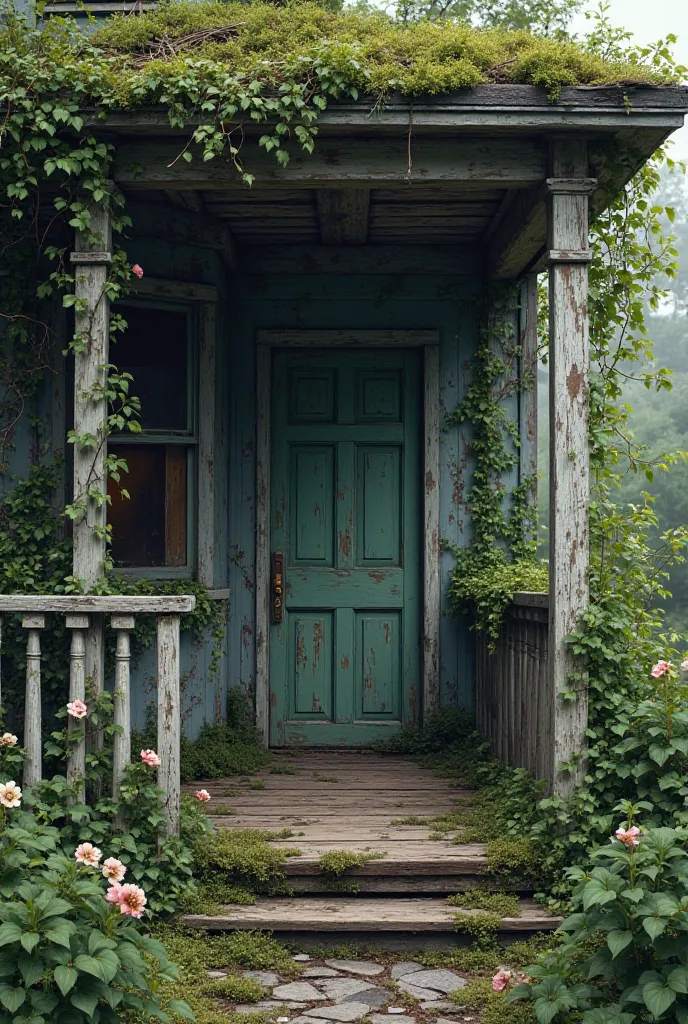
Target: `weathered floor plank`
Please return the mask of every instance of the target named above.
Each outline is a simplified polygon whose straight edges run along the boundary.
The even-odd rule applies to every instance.
[[[375,932],[403,931],[455,933],[455,912],[442,897],[389,899],[370,897],[319,898],[300,896],[293,899],[286,898],[262,899],[252,906],[227,906],[221,915],[186,915],[184,921],[188,926],[210,930],[244,930],[261,929],[273,931],[334,932],[356,931]],[[520,899],[520,917],[502,919],[501,932],[551,931],[561,923],[561,918],[555,917],[529,899]],[[479,911],[467,911],[478,916]]]

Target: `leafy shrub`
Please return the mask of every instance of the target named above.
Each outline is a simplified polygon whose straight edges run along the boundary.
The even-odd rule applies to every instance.
[[[643,801],[635,807],[624,805],[628,816],[612,843],[593,852],[589,869],[573,868],[567,874],[577,884],[573,894],[573,914],[563,921],[561,947],[525,969],[531,981],[517,986],[507,995],[508,1000],[531,999],[539,1024],[548,1024],[559,1013],[582,1011],[582,1024],[631,1024],[648,1021],[688,1022],[688,855],[686,848],[688,829],[650,828],[642,831],[632,824],[634,812],[642,808]]]
[[[0,1000],[5,1010],[2,1019],[22,1024],[60,1020],[78,1023],[96,1020],[116,1024],[127,1014],[170,1021],[169,1015],[162,1011],[156,985],[161,981],[174,982],[178,973],[158,941],[142,933],[133,916],[105,899],[107,883],[96,866],[91,871],[60,850],[58,829],[39,825],[33,815],[12,811],[13,815],[0,831],[0,891],[5,899],[0,905]],[[193,1015],[186,1003],[179,1000],[168,1003],[168,1011],[193,1020]]]
[[[235,830],[221,829],[209,836],[202,837],[194,847],[196,875],[200,882],[215,883],[219,878],[230,884],[236,884],[256,892],[283,892],[287,890],[283,867],[284,862],[288,856],[298,856],[299,850],[286,850],[269,845],[270,841],[281,837],[281,833],[257,829]]]
[[[235,687],[227,693],[225,721],[204,724],[195,740],[190,740],[183,734],[180,743],[180,757],[181,777],[184,782],[219,778],[235,775],[250,775],[269,764],[270,756],[263,746],[258,733],[252,721],[252,714],[246,695]],[[144,732],[133,730],[132,743],[134,749],[157,747],[157,728],[152,708]]]

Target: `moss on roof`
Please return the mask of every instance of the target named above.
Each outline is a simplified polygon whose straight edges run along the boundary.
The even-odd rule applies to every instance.
[[[397,91],[407,95],[440,94],[486,82],[541,84],[554,96],[563,85],[642,84],[667,84],[667,75],[635,62],[606,61],[577,44],[535,37],[525,32],[475,29],[450,22],[439,24],[425,22],[404,26],[381,14],[365,14],[354,11],[330,12],[313,3],[294,3],[279,7],[269,3],[166,2],[150,14],[115,16],[92,36],[89,44],[110,53],[110,69],[117,74],[119,90],[136,89],[136,79],[177,77],[189,63],[196,70],[198,61],[208,62],[207,71],[225,69],[230,75],[261,80],[265,85],[308,80],[315,68],[325,67],[331,76],[341,75],[344,93],[352,88],[372,95]],[[192,39],[184,41],[182,37],[234,25],[237,32],[225,41]],[[140,55],[150,53],[153,40],[168,40],[167,54],[143,63]]]

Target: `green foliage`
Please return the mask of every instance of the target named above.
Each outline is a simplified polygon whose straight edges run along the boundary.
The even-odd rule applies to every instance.
[[[688,1016],[688,855],[685,848],[688,830],[663,827],[642,830],[637,846],[617,840],[594,852],[590,869],[572,868],[567,874],[577,884],[573,894],[573,912],[562,925],[561,947],[526,969],[532,982],[515,987],[507,998],[532,1000],[539,1024],[548,1024],[556,1014],[574,1010],[583,1011],[583,1024],[610,1024],[615,1019],[628,1023],[659,1020],[684,1022]],[[636,808],[625,807],[628,817],[621,827],[628,830],[633,823],[633,812]]]
[[[270,841],[281,838],[281,833],[258,829],[221,829],[209,836],[202,837],[195,845],[195,874],[201,882],[215,882],[219,876],[229,883],[253,892],[276,893],[288,891],[283,870],[284,863],[288,856],[299,856],[299,850],[278,848],[270,845]]]
[[[320,870],[323,874],[332,878],[338,878],[350,871],[374,860],[384,859],[384,853],[365,853],[361,854],[343,850],[335,850],[321,855],[318,862]]]
[[[473,944],[478,948],[491,949],[495,947],[497,934],[501,925],[501,918],[498,914],[485,912],[477,912],[473,914],[463,912],[459,912],[454,915],[456,932],[469,936]]]
[[[39,824],[33,815],[13,811],[0,826],[0,890],[5,900],[0,906],[0,997],[6,1021],[43,1023],[47,1020],[68,1019],[76,1024],[96,1019],[115,1024],[127,1015],[170,1021],[170,1017],[161,1010],[157,988],[160,982],[173,983],[179,974],[159,942],[143,933],[133,918],[125,916],[105,899],[107,884],[99,871],[80,866],[61,850],[59,830]],[[168,1010],[183,1018],[194,1019],[186,1002],[179,1000],[168,1004]]]
[[[465,988],[451,994],[450,998],[461,1004],[481,1011],[481,1018],[482,1024],[536,1024],[537,1019],[531,1006],[522,1004],[509,1004],[503,993],[494,993],[489,979],[472,979]]]
[[[497,640],[505,611],[510,604],[515,592],[548,592],[548,569],[546,564],[532,559],[521,559],[509,562],[506,555],[495,548],[490,560],[477,556],[473,548],[465,554],[458,553],[456,567],[452,574],[448,592],[451,607],[456,613],[468,611],[472,613],[472,628],[488,633],[493,642]]]
[[[236,975],[218,979],[204,985],[201,990],[202,995],[215,996],[234,1003],[253,1003],[269,996],[270,990],[253,978]]]
[[[22,795],[24,803],[31,811],[38,825],[52,830],[63,848],[73,851],[81,842],[90,842],[120,859],[127,868],[127,880],[144,887],[149,909],[155,914],[175,912],[182,904],[191,886],[192,856],[189,836],[197,837],[210,829],[207,819],[198,815],[198,803],[187,798],[181,801],[180,837],[167,835],[167,819],[164,813],[165,794],[157,786],[153,770],[140,762],[127,765],[116,802],[102,794],[110,792],[113,726],[111,695],[106,692],[96,696],[88,691],[89,714],[86,721],[102,728],[105,742],[101,751],[87,754],[86,778],[88,803],[80,802],[81,781],[69,782],[62,774],[43,780]],[[66,728],[53,734],[47,745],[57,759],[63,760],[77,735],[74,731],[68,739]],[[17,778],[21,751],[14,747],[1,749],[2,769],[14,768]]]
[[[572,14],[581,7],[581,0],[482,0],[451,0],[447,3],[436,0],[400,0],[396,5],[397,16],[405,22],[427,19],[433,22],[451,20],[479,26],[531,32],[536,35],[550,37],[564,37]]]
[[[495,914],[501,918],[506,917],[514,918],[520,916],[520,907],[518,898],[512,894],[501,891],[491,891],[479,889],[474,889],[455,894],[447,898],[447,903],[452,906],[464,909],[480,910]]]
[[[499,966],[506,964],[511,970],[522,969],[528,964],[532,963],[537,956],[551,949],[557,941],[550,935],[538,934],[527,940],[520,940],[509,944],[506,948],[495,945],[487,948],[471,946],[458,946],[448,950],[435,950],[423,949],[413,953],[411,958],[428,967],[452,967],[463,972],[495,972]],[[457,992],[457,1000],[464,1003]]]
[[[517,423],[509,407],[509,401],[532,383],[532,368],[524,366],[515,331],[517,304],[512,292],[503,288],[491,290],[485,297],[486,313],[483,317],[474,363],[473,378],[463,399],[447,420],[447,426],[469,423],[471,427],[471,450],[475,460],[468,502],[471,511],[472,537],[470,546],[452,549],[456,559],[448,593],[450,607],[456,613],[471,612],[471,628],[486,632],[494,645],[500,630],[504,613],[516,590],[546,590],[548,585],[547,567],[536,561],[534,531],[537,511],[532,502],[533,480],[525,479],[509,490],[503,481],[518,468],[520,440]]]
[[[290,952],[269,934],[258,932],[236,932],[224,935],[202,934],[176,926],[164,925],[158,929],[157,935],[164,943],[170,957],[184,965],[184,969],[197,978],[204,977],[206,971],[212,969],[222,970],[230,968],[239,968],[259,970],[274,970],[281,974],[291,975],[299,973],[299,967],[293,960]]]
[[[180,743],[180,765],[182,782],[221,778],[236,775],[247,775],[257,771],[269,763],[270,758],[252,721],[251,709],[246,695],[237,687],[228,691],[224,721],[204,724],[195,740],[190,740],[183,734]],[[147,725],[143,732],[134,731],[132,743],[134,749],[157,748],[157,725],[155,708],[151,707],[148,712]],[[222,813],[218,808],[212,807],[213,813]]]

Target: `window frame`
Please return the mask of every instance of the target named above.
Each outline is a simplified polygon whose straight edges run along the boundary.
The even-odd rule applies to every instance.
[[[197,576],[198,568],[199,428],[199,354],[200,316],[197,302],[171,299],[143,294],[137,289],[114,305],[113,311],[126,317],[126,307],[153,309],[184,313],[187,320],[187,425],[185,431],[148,428],[137,433],[112,434],[108,439],[108,445],[134,446],[145,445],[182,445],[186,450],[186,560],[182,566],[115,566],[112,573],[138,578],[173,579],[192,579]],[[110,359],[117,365],[116,341]],[[126,474],[122,475],[121,486],[126,487]],[[132,384],[132,393],[136,396],[136,379]]]

